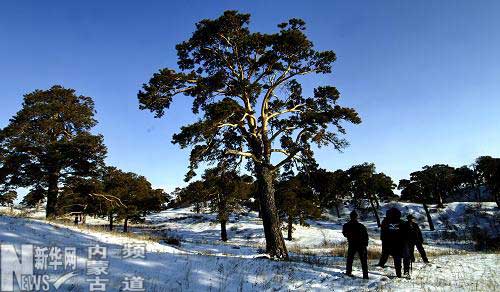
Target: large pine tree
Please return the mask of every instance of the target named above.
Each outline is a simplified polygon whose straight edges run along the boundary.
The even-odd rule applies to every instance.
[[[338,134],[346,133],[341,122],[361,123],[356,110],[338,105],[340,93],[334,86],[318,86],[312,96],[304,96],[302,90],[302,76],[331,73],[336,56],[333,51],[317,51],[305,33],[305,22],[299,19],[293,19],[278,25],[279,31],[275,33],[251,32],[249,28],[250,15],[228,10],[217,19],[205,19],[196,24],[196,29],[189,39],[177,45],[178,65],[180,70],[165,68],[156,73],[138,94],[141,109],[148,109],[161,117],[170,106],[175,95],[183,94],[193,99],[192,112],[200,116],[198,122],[182,127],[181,132],[173,136],[173,142],[184,148],[192,145],[190,177],[200,162],[213,162],[228,154],[249,160],[249,167],[257,179],[260,207],[266,241],[266,250],[272,257],[286,259],[288,255],[281,231],[274,196],[275,173],[283,166],[292,161],[304,163],[313,161],[312,143],[319,146],[332,145],[339,150],[348,143]],[[273,158],[275,154],[284,158]]]
[[[22,108],[10,121],[8,125],[0,131],[0,183],[5,188],[27,187],[38,194],[43,194],[47,199],[46,214],[47,218],[56,217],[59,192],[60,186],[70,177],[79,176],[83,177],[92,176],[102,166],[106,151],[102,135],[94,135],[90,132],[97,122],[94,118],[95,111],[93,100],[89,97],[75,94],[75,90],[58,86],[54,86],[47,90],[37,90],[25,95]]]

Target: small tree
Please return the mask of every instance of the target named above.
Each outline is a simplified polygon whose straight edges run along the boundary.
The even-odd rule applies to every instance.
[[[386,173],[375,173],[372,177],[371,186],[373,195],[377,208],[381,208],[380,207],[379,201],[383,201],[387,202],[392,201],[397,199],[397,196],[395,195],[393,190],[396,188],[396,184],[393,182],[392,178],[385,174]]]
[[[177,198],[177,206],[181,205],[182,206],[194,205],[194,211],[199,214],[203,206],[209,200],[208,195],[206,191],[204,181],[200,180],[190,182],[186,187],[185,187],[178,190],[175,195]]]
[[[59,200],[59,211],[62,213],[68,213],[73,212],[80,213],[82,221],[85,224],[87,215],[102,215],[106,213],[105,211],[109,203],[103,195],[103,189],[102,172],[100,177],[88,177],[90,178],[77,177],[67,180],[65,185],[62,190]]]
[[[129,220],[136,221],[140,221],[148,213],[154,211],[160,211],[166,200],[166,195],[163,191],[152,189],[151,185],[146,178],[131,172],[124,172],[113,167],[108,167],[104,179],[104,188],[105,198],[108,202],[107,211],[110,221],[109,225],[111,231],[113,228],[113,222],[114,218],[124,220],[123,231],[128,233],[128,224]]]
[[[33,188],[24,196],[21,202],[21,205],[30,208],[35,208],[38,212],[46,197],[45,190],[42,188]]]
[[[366,199],[370,204],[378,226],[381,227],[380,218],[378,213],[379,203],[379,199],[386,199],[394,197],[393,190],[395,186],[391,178],[383,173],[375,173],[375,165],[372,163],[364,163],[364,164],[352,166],[347,172],[351,181],[351,187],[352,195],[355,201],[358,201]]]
[[[252,188],[252,181],[251,177],[245,176],[241,177],[234,171],[226,171],[220,168],[207,169],[203,177],[204,181],[206,196],[210,201],[211,210],[217,212],[217,217],[221,225],[221,241],[227,241],[228,239],[226,227],[230,214],[236,210],[241,206],[241,202],[245,200],[250,196]]]
[[[403,179],[399,181],[398,189],[401,190],[401,200],[416,202],[422,204],[427,218],[430,230],[433,231],[435,230],[431,215],[428,208],[428,204],[432,197],[430,194],[430,192],[425,190],[425,186],[420,179],[421,172],[415,172],[411,174],[411,180]]]
[[[500,158],[493,158],[489,156],[482,156],[477,158],[475,164],[478,171],[478,175],[482,184],[485,185],[492,194],[498,207],[500,208]]]
[[[291,172],[282,176],[280,181],[277,184],[276,190],[277,206],[282,218],[287,221],[287,240],[293,240],[293,224],[298,220],[299,225],[307,225],[305,221],[306,218],[319,218],[321,215],[321,209],[318,196],[314,192],[309,176],[304,173],[300,173],[294,176]]]
[[[335,208],[338,218],[341,218],[339,207],[343,202],[349,195],[350,191],[350,182],[349,175],[344,171],[339,169],[333,172],[328,171],[321,169],[316,171],[311,174],[311,179],[313,186],[314,190],[319,194],[321,205],[325,208]]]
[[[480,203],[480,195],[477,175],[475,171],[467,166],[464,166],[454,169],[453,178],[453,185],[455,189],[454,192],[457,192],[463,194],[469,193],[475,191],[476,195],[476,200]]]
[[[47,198],[46,214],[47,218],[56,216],[60,185],[68,178],[74,176],[86,176],[94,170],[102,165],[106,152],[102,136],[91,134],[90,129],[96,125],[94,103],[90,97],[76,95],[74,89],[67,89],[60,86],[54,86],[47,90],[37,90],[24,96],[23,107],[10,121],[8,125],[0,131],[0,146],[2,155],[0,159],[0,182],[10,187],[26,187],[42,195],[39,191],[42,187]]]
[[[454,191],[456,178],[454,177],[455,169],[446,165],[438,164],[431,166],[425,166],[421,171],[417,171],[410,174],[410,180],[401,180],[398,187],[401,190],[402,198],[420,203],[422,203],[428,220],[430,229],[434,231],[434,226],[428,208],[428,204],[437,203],[438,208],[444,206],[443,202],[445,197]]]
[[[430,166],[424,166],[422,171],[418,174],[422,184],[425,185],[424,189],[432,194],[434,200],[437,204],[437,208],[444,208],[444,200],[447,196],[453,192],[454,188],[454,175],[455,169],[447,165],[441,164],[438,164]]]
[[[0,205],[10,207],[11,211],[12,211],[14,203],[17,197],[17,192],[15,191],[8,191],[0,195]]]
[[[188,40],[177,45],[179,71],[167,68],[156,73],[138,94],[141,109],[148,109],[160,117],[171,104],[174,96],[183,94],[193,99],[193,114],[201,114],[201,118],[196,122],[181,128],[181,132],[173,136],[173,142],[184,148],[192,145],[189,179],[200,162],[210,162],[219,161],[227,154],[240,158],[249,159],[249,167],[257,180],[260,206],[266,241],[266,250],[272,257],[286,259],[288,255],[281,231],[274,196],[274,184],[276,172],[291,161],[310,163],[313,159],[312,143],[320,146],[333,145],[337,150],[345,147],[348,143],[338,135],[346,132],[341,125],[343,121],[357,124],[361,121],[354,109],[342,107],[337,103],[340,97],[339,91],[334,86],[321,86],[315,89],[312,97],[303,96],[300,76],[330,73],[336,57],[333,51],[317,51],[305,34],[305,22],[299,19],[293,19],[278,25],[280,31],[270,34],[249,32],[250,15],[227,10],[222,16],[214,20],[206,19],[197,23],[195,31]],[[283,159],[273,163],[274,155],[283,155]]]
[[[207,169],[202,177],[202,180],[192,182],[183,189],[177,192],[178,198],[178,204],[185,205],[195,205],[195,211],[199,214],[201,204],[208,204],[212,212],[217,213],[217,218],[221,227],[221,241],[228,241],[227,228],[227,224],[230,214],[240,208],[242,202],[246,200],[250,197],[253,186],[253,181],[251,177],[247,176],[241,176],[235,171],[220,167]]]

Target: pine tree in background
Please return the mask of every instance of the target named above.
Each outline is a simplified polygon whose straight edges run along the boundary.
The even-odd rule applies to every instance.
[[[437,204],[438,208],[444,208],[444,200],[454,192],[456,188],[457,182],[455,175],[455,169],[447,165],[439,164],[430,166],[424,166],[421,171],[416,171],[410,174],[410,180],[404,179],[400,181],[398,187],[401,191],[401,199],[417,202],[422,204],[427,217],[430,229],[434,231],[434,225],[429,210],[429,204]]]
[[[18,192],[10,190],[12,191],[8,191],[2,194],[0,194],[0,205],[2,206],[6,206],[10,207],[11,211],[12,211],[14,203],[17,197],[17,193]]]
[[[340,208],[343,208],[343,203],[349,196],[351,188],[349,176],[345,171],[339,169],[333,172],[322,169],[320,169],[311,173],[311,179],[314,190],[318,193],[322,207],[329,209],[335,208],[338,219],[341,218]]]
[[[197,180],[198,181],[193,181],[189,183],[186,187],[177,189],[173,195],[176,199],[175,207],[187,206],[192,205],[194,206],[194,211],[199,214],[202,210],[202,207],[207,203],[209,199],[205,190],[205,186],[203,181]]]
[[[98,216],[106,214],[107,207],[109,203],[110,198],[106,198],[103,194],[104,188],[102,175],[102,171],[100,176],[87,178],[77,177],[67,180],[65,185],[62,189],[61,195],[59,199],[59,211],[65,214],[72,213],[78,213],[82,218],[82,223],[86,223],[86,216],[91,215]]]
[[[430,214],[428,205],[432,202],[432,197],[430,192],[426,190],[426,186],[421,179],[421,172],[415,172],[410,175],[411,179],[403,179],[399,181],[398,188],[401,192],[401,200],[406,201],[410,201],[414,202],[421,203],[426,214],[430,230],[433,231],[435,230],[431,215]]]
[[[274,188],[276,172],[284,165],[291,161],[306,163],[314,162],[312,144],[319,146],[331,145],[339,150],[348,144],[340,135],[345,133],[342,122],[358,124],[361,120],[354,109],[342,107],[338,104],[340,93],[334,86],[321,86],[315,89],[312,97],[303,96],[300,77],[306,75],[331,73],[336,56],[333,51],[317,51],[305,34],[305,22],[299,19],[293,19],[278,25],[279,32],[270,34],[249,32],[250,15],[227,10],[217,19],[205,19],[196,24],[196,30],[188,40],[176,46],[180,71],[166,68],[156,73],[138,94],[141,109],[147,109],[155,113],[156,117],[161,117],[170,106],[175,95],[183,94],[193,99],[192,112],[201,116],[195,123],[182,127],[181,132],[173,136],[173,142],[184,148],[192,146],[188,178],[192,177],[200,162],[218,162],[223,154],[230,154],[238,158],[249,159],[248,167],[257,180],[260,208],[266,241],[266,251],[272,258],[287,259],[288,255],[281,231],[275,203]],[[273,154],[284,156],[283,160],[272,159]]]
[[[481,202],[480,193],[480,185],[478,182],[478,177],[476,172],[474,169],[467,166],[464,166],[454,169],[453,176],[453,180],[454,192],[462,197],[467,196],[471,193],[475,193],[477,202]]]
[[[197,213],[201,213],[201,206],[205,205],[209,207],[211,212],[217,213],[217,219],[221,227],[221,241],[228,241],[227,225],[230,215],[240,209],[245,201],[249,199],[253,190],[253,179],[249,176],[245,175],[241,176],[235,171],[220,167],[217,167],[205,170],[201,180],[194,181],[184,188],[176,191],[177,199],[176,206],[183,206],[194,205]]]
[[[278,210],[283,221],[287,223],[287,240],[293,240],[293,224],[295,224],[297,220],[300,225],[307,226],[306,219],[311,218],[319,218],[321,215],[321,208],[318,196],[314,193],[309,175],[302,173],[295,175],[289,173],[282,175],[276,186],[276,199]]]
[[[475,164],[480,182],[486,186],[493,196],[498,208],[500,208],[500,158],[493,158],[490,156],[482,156],[477,158]]]
[[[75,90],[64,88],[60,86],[54,86],[47,90],[37,90],[24,96],[22,108],[10,121],[8,125],[0,131],[0,146],[1,150],[0,169],[0,183],[6,188],[26,187],[37,194],[46,196],[46,218],[54,218],[58,212],[58,200],[60,193],[59,187],[69,178],[77,176],[85,177],[91,176],[102,166],[106,151],[102,136],[91,134],[90,130],[96,125],[94,103],[90,97],[75,94]]]
[[[109,226],[111,231],[113,228],[114,220],[123,220],[123,231],[128,233],[128,225],[129,221],[139,222],[143,220],[145,216],[151,212],[157,212],[162,210],[165,203],[167,203],[167,195],[161,190],[157,190],[153,189],[149,181],[144,177],[131,172],[125,172],[113,167],[107,167],[105,173],[103,181],[104,186],[103,193],[100,197],[107,202],[106,210],[109,220]]]
[[[454,173],[455,169],[447,165],[441,164],[437,164],[430,166],[424,166],[422,172],[421,177],[423,182],[426,186],[426,190],[430,192],[437,203],[437,208],[444,208],[444,204],[445,198],[453,192],[454,188]]]
[[[217,213],[217,218],[221,226],[221,241],[228,241],[227,229],[226,227],[230,215],[241,207],[242,203],[250,197],[252,189],[252,178],[248,176],[240,176],[234,171],[229,171],[219,168],[205,170],[203,177],[206,195],[204,196],[209,200],[211,211]]]
[[[40,188],[35,187],[30,190],[23,198],[20,205],[29,208],[35,208],[37,212],[39,211],[46,197],[46,190],[40,187]]]
[[[361,205],[364,199],[370,203],[370,205],[379,227],[381,226],[380,218],[378,212],[380,205],[379,200],[389,200],[395,197],[393,190],[396,187],[391,178],[383,173],[376,173],[375,165],[372,163],[366,163],[359,165],[355,165],[347,170],[351,184],[351,192],[353,200],[356,205]]]

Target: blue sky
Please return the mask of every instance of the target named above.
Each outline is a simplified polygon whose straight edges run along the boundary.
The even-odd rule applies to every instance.
[[[330,169],[344,168],[363,162],[374,162],[379,170],[391,175],[396,181],[426,164],[445,163],[455,166],[469,164],[479,155],[500,156],[500,1],[83,1],[0,1],[0,127],[5,126],[21,105],[23,94],[57,84],[76,89],[78,93],[94,97],[99,124],[94,131],[104,135],[109,151],[108,164],[145,175],[155,186],[170,189],[181,184],[188,162],[188,151],[170,143],[172,135],[182,125],[194,120],[188,98],[179,98],[163,120],[154,119],[152,114],[138,109],[137,91],[160,67],[176,67],[175,45],[189,37],[197,20],[218,17],[224,10],[233,9],[252,14],[251,29],[266,32],[276,31],[276,24],[293,17],[302,18],[307,22],[308,34],[318,49],[333,49],[339,57],[332,75],[306,80],[304,93],[309,93],[316,85],[333,84],[342,92],[342,104],[355,107],[363,119],[362,125],[347,128],[350,147],[339,153],[330,148],[323,148],[316,153],[321,166]]]

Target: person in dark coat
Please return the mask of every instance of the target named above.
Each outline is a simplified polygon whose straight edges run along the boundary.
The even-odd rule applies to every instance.
[[[402,261],[404,265],[404,273],[409,276],[410,262],[410,257],[408,249],[408,224],[401,220],[401,212],[395,208],[388,209],[387,224],[383,225],[381,232],[384,243],[385,250],[387,254],[393,257],[397,277],[401,277]]]
[[[415,262],[414,251],[415,245],[424,263],[429,263],[426,253],[423,246],[423,237],[420,229],[418,225],[414,220],[414,216],[410,214],[407,216],[408,232],[409,236],[408,245],[409,252],[412,262]]]
[[[357,221],[358,215],[356,211],[352,211],[350,214],[350,221],[344,224],[342,231],[343,235],[347,238],[348,242],[348,246],[346,268],[346,275],[352,276],[352,266],[355,254],[358,253],[362,265],[363,277],[364,279],[368,279],[367,249],[368,243],[368,235],[366,227],[362,224]]]
[[[387,229],[389,213],[389,210],[387,210],[385,216],[385,217],[382,221],[381,226],[380,239],[382,243],[382,251],[381,256],[377,265],[378,266],[383,268],[388,259],[389,255],[387,248],[386,240],[384,236],[384,230],[386,230]]]

